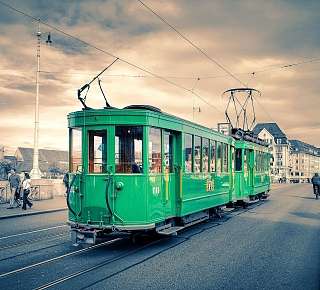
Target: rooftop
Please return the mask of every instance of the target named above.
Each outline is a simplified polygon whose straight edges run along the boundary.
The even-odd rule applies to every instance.
[[[266,129],[274,138],[277,144],[287,144],[288,142],[287,136],[285,134],[276,123],[272,122],[272,123],[257,123],[253,129],[253,133],[256,137],[263,129]]]
[[[296,152],[302,152],[313,155],[318,156],[320,156],[320,148],[318,148],[314,146],[299,140],[289,140],[291,146],[293,151]]]
[[[271,134],[276,138],[286,138],[286,136],[284,133],[276,123],[258,123],[253,129],[253,131],[254,135],[258,135],[264,128]]]

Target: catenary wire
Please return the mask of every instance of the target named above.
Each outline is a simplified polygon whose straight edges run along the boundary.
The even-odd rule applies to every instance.
[[[310,60],[306,61],[276,65],[277,64],[272,65],[264,66],[259,69],[251,71],[239,73],[233,73],[236,75],[251,75],[255,76],[258,74],[270,71],[279,70],[293,67],[298,66],[309,63],[320,62],[320,58],[316,57]],[[188,79],[195,80],[199,79],[203,80],[207,79],[222,78],[229,77],[229,75],[225,74],[223,75],[219,75],[189,76],[169,75],[161,76],[165,78],[180,79]],[[140,78],[145,78],[152,77],[154,76],[140,74],[142,75],[119,74],[105,74],[104,77],[117,77]],[[41,73],[51,74],[70,75],[87,75],[87,73],[75,72],[68,72],[50,71],[40,70]]]
[[[297,62],[293,63],[281,64],[280,65],[276,64],[265,66],[249,72],[235,73],[233,74],[237,75],[248,75],[255,76],[258,74],[266,72],[271,71],[289,68],[306,64],[311,63],[320,62],[320,57],[310,57],[310,60],[306,61]],[[193,76],[165,75],[167,76],[161,75],[165,78],[180,79],[189,79],[193,80],[199,78],[203,80],[208,79],[222,78],[229,77],[229,75],[226,74],[222,75],[215,75]],[[105,74],[104,77],[119,77],[138,78],[142,78],[155,77],[151,75],[138,74],[134,75],[135,74],[122,74]],[[88,75],[88,73],[80,72],[73,72],[55,71],[41,70],[40,73],[50,74],[67,75]],[[4,73],[10,71],[10,69],[0,69],[0,72]],[[90,72],[94,75],[96,73]]]
[[[183,39],[198,51],[209,60],[215,64],[221,69],[238,82],[245,87],[247,87],[247,84],[246,84],[233,73],[227,69],[221,64],[217,61],[211,57],[201,48],[183,34],[163,17],[156,12],[156,11],[146,4],[141,0],[137,0],[138,2],[159,19],[173,30]],[[320,58],[317,59],[304,61],[302,62],[285,65],[279,68],[286,68],[299,65],[301,64],[313,62],[318,61],[320,61]],[[266,110],[263,105],[262,106],[256,97],[255,99],[257,102],[267,114],[267,115],[273,119],[270,114]],[[252,75],[255,75],[256,73],[260,73],[273,69],[266,69],[259,71],[251,72]]]
[[[153,14],[157,17],[164,23],[170,27],[173,30],[183,39],[198,51],[209,60],[219,67],[219,68],[225,72],[231,77],[238,82],[243,86],[246,87],[246,84],[243,82],[231,72],[221,64],[213,58],[205,51],[188,38],[178,30],[171,24],[165,19],[156,12],[150,7],[140,0],[136,0]]]
[[[315,62],[320,62],[320,57],[304,57],[310,59],[308,60],[294,63],[278,65],[272,65],[266,66],[265,65],[266,69],[256,70],[250,72],[236,73],[232,73],[225,69],[221,67],[227,74],[225,75],[203,76],[199,77],[202,79],[211,78],[217,78],[231,76],[230,74],[235,75],[255,74],[277,69],[281,69],[296,66],[303,64]],[[0,0],[0,4],[35,21],[39,21],[46,26],[51,28],[65,35],[78,41],[99,51],[107,54],[112,57],[116,57],[116,56],[96,46],[66,32],[27,13],[17,9],[14,7]],[[159,18],[168,25],[187,41],[195,45],[174,27],[169,23],[165,19],[159,15],[148,6],[140,0],[136,0],[138,1]],[[123,62],[140,70],[147,72],[145,69],[121,58],[118,58]],[[128,75],[120,74],[118,75],[113,75],[111,76],[130,77],[149,77],[146,75]],[[168,78],[196,79],[198,77],[178,76],[165,76]],[[59,73],[61,72],[40,71],[46,73]],[[206,53],[201,48],[197,47],[196,48],[202,52],[200,53]],[[219,66],[223,66],[214,60],[211,60]],[[153,74],[154,77],[166,77]],[[206,54],[207,57],[211,57],[209,56]],[[152,75],[149,71],[148,73]],[[75,72],[71,74],[76,74]],[[241,84],[245,85],[244,83]]]
[[[2,1],[0,1],[0,4],[16,12],[42,24],[56,31],[85,45],[95,49],[113,58],[118,58],[122,62],[126,64],[144,72],[168,83],[178,88],[186,91],[194,95],[200,99],[205,103],[219,112],[223,114],[223,112],[214,105],[197,93],[186,87],[169,80],[162,76],[152,72],[145,68],[127,60],[107,51],[78,37],[66,32],[63,30],[42,20],[31,15],[14,7],[13,6]]]

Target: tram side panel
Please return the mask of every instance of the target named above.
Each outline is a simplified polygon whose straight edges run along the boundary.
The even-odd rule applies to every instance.
[[[109,195],[110,197],[110,206],[113,211],[113,221],[110,222],[120,225],[137,226],[144,225],[148,223],[147,214],[147,182],[148,180],[146,175],[142,174],[135,174],[125,175],[117,174],[114,179],[114,186],[112,190]]]

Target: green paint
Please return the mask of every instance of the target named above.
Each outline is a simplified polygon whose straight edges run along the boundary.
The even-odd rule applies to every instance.
[[[267,161],[269,157],[268,148],[259,145],[242,141],[238,141],[207,128],[165,113],[159,113],[146,110],[118,109],[100,110],[87,110],[70,113],[68,119],[70,129],[78,128],[82,129],[82,168],[81,172],[69,174],[71,178],[76,175],[75,181],[70,194],[70,205],[77,215],[69,214],[69,219],[74,222],[98,226],[135,226],[152,224],[162,222],[169,218],[179,217],[248,197],[266,191],[270,188],[269,166]],[[193,147],[192,164],[193,172],[185,173],[184,137],[186,133],[204,138],[224,144],[227,149],[227,164],[223,167],[223,149],[219,161],[222,165],[214,172],[195,172],[194,148]],[[143,130],[142,151],[142,161],[143,173],[116,173],[115,126],[142,126]],[[106,144],[103,148],[106,159],[103,173],[95,173],[89,172],[88,130],[98,130],[106,133]],[[161,173],[149,173],[149,127],[162,128],[161,143]],[[164,152],[164,142],[167,132],[171,132],[172,144],[172,169],[170,173],[166,168]],[[256,151],[262,152],[265,164],[262,170],[257,171],[256,164]],[[241,169],[235,172],[235,152],[239,148],[242,153]],[[199,167],[204,168],[204,160]],[[73,145],[70,139],[70,150]]]

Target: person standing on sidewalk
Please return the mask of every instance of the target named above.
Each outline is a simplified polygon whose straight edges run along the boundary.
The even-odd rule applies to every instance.
[[[17,204],[16,207],[20,207],[21,206],[19,198],[17,198],[18,194],[17,193],[19,189],[20,185],[20,178],[18,174],[16,174],[15,169],[11,169],[10,171],[10,175],[8,179],[10,187],[10,194],[11,192],[10,201],[10,206],[7,208],[10,209],[14,208],[14,204],[16,203]]]
[[[316,199],[318,199],[318,197],[320,194],[320,177],[318,173],[314,173],[316,174],[312,177],[311,181],[313,185],[313,189],[315,196],[316,194]]]
[[[31,208],[33,204],[29,201],[28,196],[30,194],[31,182],[30,177],[28,173],[24,173],[25,177],[22,183],[23,193],[23,203],[22,210],[26,210],[26,205],[28,205],[30,209]]]

